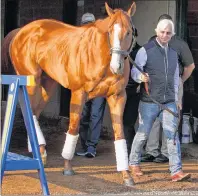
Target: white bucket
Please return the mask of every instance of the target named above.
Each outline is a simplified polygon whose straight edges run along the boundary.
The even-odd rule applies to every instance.
[[[187,115],[183,115],[182,131],[182,142],[183,144],[187,144],[193,142],[192,137],[192,132],[189,121],[189,116]]]
[[[198,118],[194,117],[194,132],[197,133],[198,129]]]

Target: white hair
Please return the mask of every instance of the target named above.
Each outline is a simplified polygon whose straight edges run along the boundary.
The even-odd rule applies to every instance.
[[[169,26],[171,26],[171,31],[172,35],[175,35],[175,30],[174,25],[172,21],[168,19],[164,19],[159,21],[155,30],[157,34],[160,30],[163,30]]]

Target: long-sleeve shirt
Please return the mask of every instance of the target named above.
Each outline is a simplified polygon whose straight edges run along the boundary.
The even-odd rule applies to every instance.
[[[178,101],[179,76],[179,67],[177,57],[177,53],[168,46],[168,45],[165,47],[161,46],[155,39],[155,42],[149,43],[143,46],[138,52],[135,59],[135,63],[143,70],[150,73],[148,73],[152,83],[150,86],[151,95],[156,96],[158,97],[156,97],[161,103],[166,102],[173,101],[172,93],[174,92],[174,101]],[[140,83],[142,82],[141,77],[141,73],[134,65],[131,71],[131,73],[132,78],[137,82]],[[145,100],[143,97],[143,100],[150,101],[148,97]],[[164,98],[163,100],[158,96],[163,96]],[[171,86],[173,85],[174,87],[174,91]],[[170,84],[173,82],[175,84]],[[146,96],[144,92],[143,94]]]

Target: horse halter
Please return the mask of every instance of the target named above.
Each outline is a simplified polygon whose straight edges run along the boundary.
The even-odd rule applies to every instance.
[[[132,23],[131,21],[131,23],[133,32],[132,33],[132,39],[131,44],[128,50],[123,50],[119,48],[113,47],[111,47],[110,40],[110,34],[108,31],[108,41],[110,48],[110,55],[112,55],[112,53],[120,54],[120,55],[124,56],[125,60],[127,58],[133,49],[135,45],[136,41],[135,31],[135,27]]]

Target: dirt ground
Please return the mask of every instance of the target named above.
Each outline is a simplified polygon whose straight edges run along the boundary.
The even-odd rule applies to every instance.
[[[169,194],[178,191],[177,193],[188,191],[193,195],[198,195],[198,160],[188,156],[183,152],[183,170],[192,174],[192,178],[187,182],[171,182],[168,168],[168,164],[146,163],[142,164],[142,168],[145,174],[144,176],[134,178],[136,185],[132,188],[127,187],[122,184],[122,175],[116,171],[116,164],[114,148],[114,144],[112,140],[101,139],[97,149],[97,155],[95,158],[91,159],[84,157],[75,156],[72,162],[76,175],[67,177],[62,175],[63,165],[63,159],[61,156],[61,152],[65,138],[65,132],[60,128],[60,124],[57,120],[57,124],[53,126],[50,124],[43,124],[45,128],[44,130],[47,140],[48,163],[45,169],[46,175],[48,182],[49,190],[52,195],[56,195],[101,194],[101,195],[108,194],[133,195],[140,195],[139,191],[155,193],[157,191],[169,192]],[[13,171],[5,172],[2,187],[2,195],[41,195],[42,191],[40,186],[40,182],[36,170],[29,171]],[[26,142],[26,137],[22,128],[21,129],[17,128],[13,133],[10,151],[27,155]],[[77,148],[81,145],[78,143]]]

